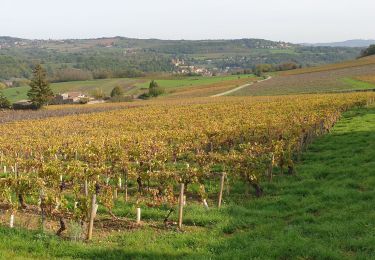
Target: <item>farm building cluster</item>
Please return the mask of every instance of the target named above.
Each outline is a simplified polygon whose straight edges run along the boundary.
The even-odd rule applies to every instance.
[[[85,94],[78,92],[66,92],[68,93],[64,93],[55,95],[55,96],[51,103],[54,104],[71,104],[80,103],[84,102],[87,103],[89,99]]]
[[[182,59],[172,59],[172,64],[173,64],[175,68],[174,73],[179,74],[185,74],[183,75],[192,74],[196,74],[204,76],[212,76],[213,74],[211,71],[206,68],[202,67],[195,66],[186,64],[184,60]]]

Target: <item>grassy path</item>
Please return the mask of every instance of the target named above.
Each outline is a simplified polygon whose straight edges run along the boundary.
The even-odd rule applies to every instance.
[[[0,258],[8,259],[17,256],[21,258],[78,258],[87,259],[158,258],[163,259],[177,258],[266,259],[375,259],[375,107],[365,109],[357,109],[346,113],[344,117],[335,127],[331,133],[316,140],[303,157],[303,162],[297,167],[298,175],[277,177],[273,183],[265,184],[265,197],[257,199],[245,195],[246,189],[240,184],[232,187],[230,199],[226,198],[226,204],[222,210],[213,209],[206,211],[200,206],[187,206],[185,213],[186,232],[166,231],[145,228],[113,235],[108,238],[98,238],[93,244],[77,243],[62,241],[54,237],[44,237],[32,232],[0,227]],[[149,210],[144,213],[146,218],[163,218],[164,212]],[[121,214],[119,208],[116,213]]]
[[[266,76],[268,77],[262,80],[258,80],[258,81],[243,85],[228,91],[226,91],[222,93],[216,94],[210,97],[216,97],[225,96],[238,91],[249,86],[253,85],[257,83],[263,82],[271,79],[272,77],[270,76]]]

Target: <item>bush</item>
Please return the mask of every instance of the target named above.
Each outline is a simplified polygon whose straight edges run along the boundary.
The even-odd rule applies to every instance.
[[[102,89],[98,88],[94,89],[91,93],[91,96],[98,100],[103,100],[107,97],[106,96]]]
[[[137,98],[141,99],[146,100],[150,98],[151,96],[150,97],[149,93],[144,93],[142,94]]]
[[[281,71],[293,70],[298,68],[299,66],[299,65],[293,62],[286,62],[288,63],[284,63],[277,65],[276,70]]]
[[[156,97],[165,93],[164,89],[160,87],[156,81],[152,80],[150,83],[149,88],[149,97]]]
[[[3,109],[10,109],[12,106],[10,102],[1,91],[0,93],[0,108]]]
[[[12,108],[15,110],[36,110],[40,108],[40,107],[36,105],[29,102],[30,103],[16,103],[12,105]]]
[[[82,98],[79,100],[79,104],[87,104],[89,102],[89,98],[85,97],[86,98]]]
[[[124,95],[124,91],[121,87],[117,86],[116,87],[112,89],[110,96],[113,98],[118,97],[120,97]]]
[[[73,221],[70,221],[69,227],[67,231],[68,238],[73,241],[77,242],[83,240],[84,238],[85,231],[83,227],[80,223],[77,222],[72,220]]]

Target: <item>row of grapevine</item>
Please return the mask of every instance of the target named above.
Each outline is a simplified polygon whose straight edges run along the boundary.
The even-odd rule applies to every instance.
[[[309,95],[278,97],[250,98],[221,98],[189,104],[152,104],[142,107],[97,113],[36,120],[19,121],[0,125],[0,163],[3,170],[0,180],[0,202],[14,215],[17,210],[30,208],[33,203],[44,219],[48,217],[57,217],[61,225],[58,235],[65,231],[65,219],[74,219],[86,224],[93,215],[92,210],[95,205],[91,199],[95,194],[99,203],[104,206],[112,217],[116,218],[112,211],[117,193],[121,190],[128,198],[128,184],[136,185],[136,204],[146,203],[150,206],[167,205],[171,208],[178,203],[178,188],[182,183],[187,191],[192,184],[200,185],[199,196],[202,201],[207,199],[204,184],[210,179],[215,178],[226,171],[228,178],[241,180],[253,187],[257,196],[261,196],[263,192],[261,183],[265,180],[272,180],[275,168],[280,173],[294,174],[294,164],[305,147],[316,137],[327,132],[340,117],[342,112],[354,106],[362,106],[374,101],[375,93],[359,93],[353,94]]]

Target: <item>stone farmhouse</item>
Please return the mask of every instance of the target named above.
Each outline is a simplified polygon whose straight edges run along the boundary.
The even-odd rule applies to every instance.
[[[68,93],[59,94],[55,95],[54,100],[53,98],[52,104],[71,104],[78,103],[83,99],[88,98],[87,96],[79,92],[66,92]]]

